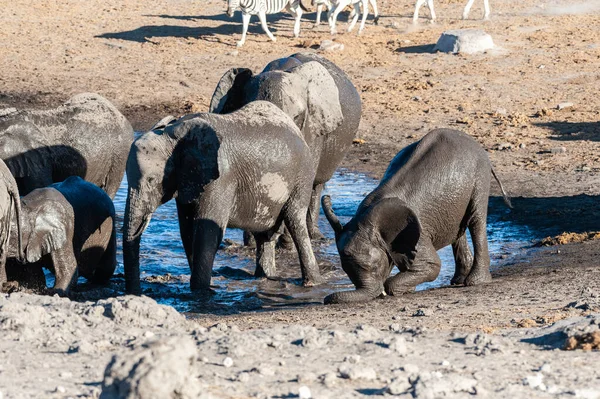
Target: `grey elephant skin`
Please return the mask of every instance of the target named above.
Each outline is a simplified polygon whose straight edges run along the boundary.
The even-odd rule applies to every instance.
[[[190,115],[179,120],[167,119],[155,126],[155,130],[143,134],[133,143],[127,164],[127,176],[129,187],[125,213],[123,240],[124,262],[127,292],[140,293],[139,253],[141,236],[158,206],[175,197],[181,237],[191,271],[191,290],[209,291],[214,258],[227,226],[241,228],[254,233],[257,240],[257,275],[273,276],[275,271],[274,240],[282,221],[288,226],[299,253],[304,285],[311,285],[320,282],[319,270],[312,250],[306,224],[306,217],[315,173],[309,149],[293,121],[276,106],[268,102],[256,101],[228,115],[206,114]]]
[[[357,132],[361,117],[362,106],[359,94],[347,75],[333,63],[325,58],[312,53],[299,53],[269,63],[261,73],[254,75],[249,68],[234,68],[225,73],[218,84],[211,100],[209,112],[222,113],[231,112],[252,101],[263,100],[272,102],[292,118],[300,129],[311,151],[316,171],[310,208],[307,216],[309,232],[314,239],[323,237],[318,227],[318,218],[320,206],[320,195],[325,183],[330,179],[348,151]]]
[[[48,186],[53,183],[62,181],[71,176],[79,176],[105,190],[113,199],[122,181],[129,149],[133,139],[133,130],[129,122],[109,101],[97,94],[85,93],[74,96],[58,108],[47,110],[22,110],[10,109],[0,110],[0,157],[6,164],[16,179],[21,195],[26,195],[34,189]]]
[[[20,237],[21,235],[19,229],[21,218],[21,208],[17,184],[10,171],[3,161],[0,160],[0,290],[7,281],[6,264],[10,246],[10,239],[11,233],[16,233],[17,239],[13,244],[17,244],[18,255],[20,256],[22,249]],[[16,231],[11,231],[13,214],[18,224]]]
[[[436,251],[451,244],[457,266],[451,284],[474,285],[491,281],[486,225],[489,192],[492,168],[487,154],[479,144],[466,134],[456,130],[438,129],[430,132],[421,139],[400,151],[391,162],[378,187],[363,200],[353,218],[343,227],[333,212],[330,198],[326,195],[322,201],[325,214],[334,230],[342,267],[356,287],[355,291],[333,293],[325,299],[325,303],[336,303],[366,301],[385,293],[395,295],[413,291],[418,284],[435,280],[440,272],[441,262]],[[466,232],[467,227],[471,235],[474,251],[474,258],[467,243]],[[395,264],[401,272],[389,278]],[[510,207],[510,202],[502,188],[505,200]]]
[[[33,288],[42,288],[46,286],[43,268],[51,269],[55,274],[54,292],[65,294],[76,284],[79,275],[94,283],[104,284],[111,278],[116,266],[116,245],[115,212],[112,200],[102,189],[76,176],[71,176],[64,181],[44,188],[34,190],[21,199],[22,212],[21,233],[23,252],[23,262],[17,262],[13,244],[9,253],[8,279]],[[11,233],[11,244],[16,242],[18,238],[15,233]],[[13,226],[18,223],[13,219]],[[17,232],[14,227],[11,232]]]

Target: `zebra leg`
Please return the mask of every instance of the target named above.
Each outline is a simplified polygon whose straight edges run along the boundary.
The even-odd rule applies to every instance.
[[[294,32],[294,37],[298,38],[299,37],[300,29],[301,15],[302,17],[303,12],[299,4],[294,7],[290,4],[288,4],[287,9],[290,14],[295,17]]]
[[[415,5],[415,9],[413,17],[413,24],[418,24],[419,11],[421,7],[425,4],[426,0],[417,0]]]
[[[374,24],[377,25],[378,25],[379,17],[378,9],[377,5],[376,0],[370,0],[370,4],[372,5],[374,12]]]
[[[272,41],[276,42],[276,39],[273,34],[272,34],[268,28],[266,18],[266,13],[262,11],[258,13],[259,21],[260,19],[261,26],[264,31]]]
[[[360,8],[359,3],[354,3],[353,6],[354,15],[347,29],[348,32],[351,32],[354,28],[357,21],[359,17],[360,12]]]
[[[364,0],[362,1],[363,5],[363,13],[360,27],[358,33],[360,35],[364,29],[369,10],[369,0]]]
[[[347,3],[345,0],[341,0],[335,5],[334,6],[331,17],[329,18],[329,22],[331,31],[331,35],[335,35],[337,33],[336,28],[336,26],[337,18],[340,12],[346,7]]]
[[[434,9],[434,0],[427,0],[427,5],[430,10],[431,18],[430,23],[434,23],[436,19],[436,15]]]
[[[474,0],[469,0],[466,5],[463,12],[462,19],[465,20],[468,18],[468,15],[472,6],[474,2]]]
[[[243,31],[241,40],[237,42],[237,47],[241,47],[244,45],[246,38],[249,23],[251,16],[250,14],[242,13]]]
[[[484,0],[484,20],[488,20],[490,19],[490,15],[491,11],[490,9],[489,0]]]
[[[317,7],[316,16],[315,27],[319,26],[321,22],[321,14],[323,10],[324,5],[323,4],[319,4]]]

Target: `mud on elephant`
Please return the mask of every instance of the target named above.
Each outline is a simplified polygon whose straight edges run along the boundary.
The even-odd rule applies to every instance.
[[[286,223],[299,253],[304,285],[312,285],[322,281],[305,224],[315,172],[309,149],[292,120],[278,108],[269,102],[256,101],[228,115],[208,114],[191,115],[178,120],[168,119],[138,138],[132,145],[127,165],[127,176],[129,187],[125,213],[123,237],[125,275],[127,292],[140,293],[140,280],[139,257],[141,236],[157,207],[175,197],[181,237],[191,271],[191,289],[205,291],[209,289],[214,258],[227,226],[241,228],[254,233],[257,243],[257,275],[275,276],[275,239],[282,222]]]
[[[378,187],[363,200],[353,218],[344,227],[335,216],[329,196],[323,197],[323,210],[334,231],[343,269],[356,287],[356,291],[338,292],[325,298],[325,303],[359,302],[372,299],[383,293],[397,295],[414,290],[418,284],[436,280],[442,264],[436,250],[452,244],[457,268],[451,283],[473,285],[491,281],[486,225],[489,192],[492,169],[487,153],[468,135],[455,130],[439,129],[430,132],[420,140],[402,149],[391,162]],[[467,242],[466,231],[467,227],[471,234],[474,251],[472,255]],[[394,264],[399,268],[399,273],[389,278]],[[511,205],[502,189],[506,203]]]
[[[262,72],[256,75],[248,68],[233,68],[223,75],[213,95],[210,106],[210,112],[225,114],[236,110],[252,101],[261,100],[272,102],[285,112],[299,127],[310,149],[316,170],[311,200],[307,220],[310,236],[314,239],[323,238],[318,226],[321,192],[325,184],[331,177],[348,151],[357,132],[361,117],[361,99],[356,89],[346,74],[332,62],[321,56],[311,53],[298,53],[288,57],[276,60],[268,64]]]
[[[53,183],[62,181],[71,176],[79,176],[103,189],[110,197],[114,197],[122,181],[129,149],[133,139],[133,130],[129,122],[109,101],[97,94],[85,93],[74,96],[62,105],[52,110],[19,110],[12,108],[0,110],[0,157],[6,164],[16,179],[21,195],[26,195],[34,189],[48,186]]]
[[[111,199],[105,192],[95,185],[73,175],[64,181],[45,188],[36,189],[21,199],[22,208],[21,233],[23,252],[23,261],[18,261],[14,248],[14,244],[18,238],[16,231],[17,220],[13,219],[13,227],[11,231],[11,247],[7,269],[8,280],[31,288],[42,289],[47,285],[42,268],[52,269],[56,277],[53,291],[65,295],[76,283],[78,276],[84,277],[90,281],[101,284],[106,283],[111,277],[116,267],[116,245],[115,210]]]
[[[0,292],[7,281],[6,263],[10,248],[10,239],[11,233],[16,234],[18,240],[12,243],[18,250],[17,255],[21,258],[22,248],[20,229],[21,221],[21,208],[17,184],[14,178],[4,162],[0,160]],[[16,231],[11,231],[13,215],[17,223]]]

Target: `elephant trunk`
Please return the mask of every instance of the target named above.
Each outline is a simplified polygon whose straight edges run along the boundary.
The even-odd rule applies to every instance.
[[[342,233],[343,227],[337,216],[335,214],[333,210],[330,196],[326,195],[321,198],[323,212],[334,231],[336,237]]]
[[[124,218],[123,237],[123,255],[126,286],[126,293],[140,295],[141,294],[139,257],[141,236],[150,221],[153,211],[144,206],[140,206],[139,193],[135,190],[130,188],[127,199]]]
[[[365,288],[359,288],[353,291],[348,291],[336,292],[327,296],[324,300],[324,304],[338,304],[345,303],[366,302],[371,300],[377,297],[382,292],[383,288],[380,290],[376,290]]]

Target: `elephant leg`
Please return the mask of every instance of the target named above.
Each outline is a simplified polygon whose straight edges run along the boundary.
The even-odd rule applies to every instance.
[[[41,262],[37,262],[28,264],[22,264],[16,261],[9,260],[7,263],[7,273],[8,283],[4,283],[4,288],[0,284],[0,291],[6,291],[6,287],[13,285],[19,286],[38,291],[43,291],[46,287],[46,279]]]
[[[471,8],[474,2],[474,0],[468,0],[468,1],[464,9],[462,17],[465,21],[467,19]]]
[[[254,236],[256,240],[256,264],[255,277],[263,277],[272,278],[276,276],[275,249],[275,240],[266,233],[256,233]]]
[[[451,281],[451,285],[462,285],[470,271],[473,263],[473,257],[467,242],[466,233],[463,233],[452,245],[455,262],[455,273]]]
[[[303,212],[301,209],[289,209],[295,207],[291,206],[286,209],[284,217],[286,225],[289,230],[299,255],[303,281],[303,285],[308,287],[317,285],[323,282],[316,259],[314,255],[306,223],[306,207]]]
[[[288,251],[292,251],[295,247],[295,245],[290,233],[289,229],[284,225],[281,229],[279,237],[277,241],[277,245],[276,245],[278,249],[282,249]]]
[[[53,291],[62,295],[67,294],[70,288],[76,284],[78,276],[77,269],[77,262],[73,250],[72,243],[68,242],[64,247],[54,251],[50,254],[55,272],[55,283],[53,289]]]
[[[324,187],[323,183],[315,185],[311,194],[311,200],[308,213],[307,214],[307,225],[309,230],[309,234],[312,240],[321,240],[325,238],[323,234],[320,232],[318,224],[320,210],[321,196],[322,191]]]
[[[194,222],[194,204],[183,204],[176,202],[178,217],[180,231],[180,235],[188,263],[191,269],[193,253]]]
[[[225,226],[219,224],[213,220],[204,218],[200,218],[195,221],[194,226],[193,249],[190,285],[192,291],[206,291],[210,290],[210,286],[212,273],[212,269],[216,253],[224,235]]]
[[[488,246],[486,226],[487,212],[487,201],[485,201],[485,209],[483,209],[473,217],[469,227],[473,244],[474,252],[474,258],[473,265],[468,275],[465,280],[465,285],[470,286],[490,282],[492,279],[490,271],[490,260]]]
[[[117,263],[116,258],[117,249],[116,238],[116,229],[113,228],[113,231],[109,240],[109,242],[94,272],[93,277],[93,282],[97,284],[107,284],[110,279],[113,275],[116,268]]]
[[[247,231],[244,231],[243,234],[243,242],[244,246],[250,247],[250,248],[258,246],[257,245],[256,240],[253,234]]]
[[[243,31],[241,40],[237,42],[237,47],[241,47],[243,46],[245,42],[248,29],[249,23],[251,16],[250,14],[242,13]]]
[[[417,256],[411,265],[402,268],[398,274],[387,279],[384,284],[385,292],[389,295],[399,295],[414,291],[417,285],[426,282],[430,282],[435,280],[439,274],[441,267],[441,261],[434,246],[429,242],[417,245]]]

